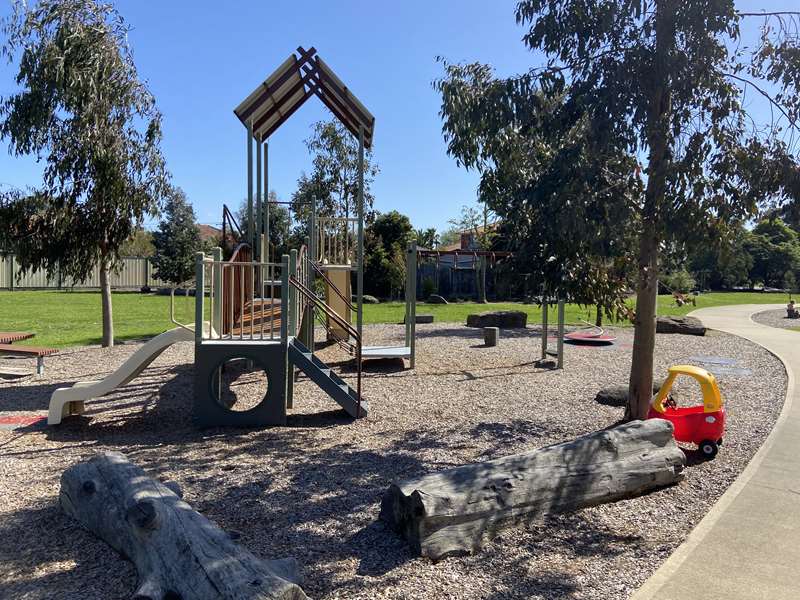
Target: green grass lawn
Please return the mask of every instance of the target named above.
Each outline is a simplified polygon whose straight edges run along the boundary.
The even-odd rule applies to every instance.
[[[0,292],[0,331],[33,331],[37,336],[26,343],[32,345],[62,347],[101,343],[101,305],[99,292],[31,291]],[[169,296],[132,293],[113,293],[115,339],[119,341],[150,337],[173,327],[169,317]],[[434,305],[418,303],[417,314],[433,314],[437,322],[465,322],[467,314],[488,310],[523,310],[528,314],[530,323],[541,321],[541,310],[538,306],[513,303],[453,303],[446,305]],[[709,293],[698,297],[697,308],[735,304],[783,303],[787,299],[785,294],[766,294],[754,292],[734,292],[730,293]],[[390,302],[376,305],[364,305],[364,323],[401,323],[404,313],[404,303]],[[594,308],[587,309],[576,305],[568,305],[566,311],[566,323],[578,324],[584,321],[594,322]],[[183,323],[192,323],[194,318],[194,298],[177,297],[176,302],[176,318]],[[694,309],[692,305],[676,308],[670,296],[659,296],[659,314],[683,315]],[[555,311],[551,310],[551,323],[555,318]]]

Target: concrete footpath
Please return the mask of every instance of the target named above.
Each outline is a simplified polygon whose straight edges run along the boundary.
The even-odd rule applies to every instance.
[[[757,324],[750,319],[751,314],[786,306],[782,305],[741,305],[702,309],[692,312],[708,327],[746,338],[766,348],[782,360],[788,373],[787,398],[774,429],[746,468],[683,543],[630,599],[635,600],[713,600],[800,599],[800,393],[795,378],[800,372],[800,332],[778,329]]]

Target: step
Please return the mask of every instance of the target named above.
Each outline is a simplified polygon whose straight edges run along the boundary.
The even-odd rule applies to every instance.
[[[291,363],[302,371],[316,384],[341,406],[347,413],[356,418],[367,416],[368,410],[367,402],[362,398],[359,412],[359,405],[356,392],[327,365],[313,354],[295,338],[291,338],[289,342],[289,359]]]

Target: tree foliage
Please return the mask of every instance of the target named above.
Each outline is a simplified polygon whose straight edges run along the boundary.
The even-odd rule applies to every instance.
[[[176,188],[169,196],[164,207],[164,216],[159,225],[158,230],[153,233],[153,243],[155,247],[155,253],[151,260],[157,278],[177,286],[185,283],[193,279],[195,272],[195,253],[201,248],[201,243],[194,212],[183,190]]]
[[[108,271],[119,257],[119,250],[145,216],[155,216],[169,182],[160,148],[161,118],[151,94],[139,79],[127,41],[128,27],[112,6],[89,0],[41,0],[31,8],[23,1],[15,1],[13,14],[3,25],[6,42],[2,52],[10,62],[18,61],[17,90],[0,102],[0,136],[7,140],[12,155],[33,155],[45,164],[41,189],[16,201],[13,209],[4,212],[12,221],[5,225],[19,256],[22,271],[43,269],[51,275],[59,268],[62,274],[80,281],[87,278],[99,261],[104,293],[104,345],[113,344]]]
[[[317,206],[317,214],[324,217],[354,217],[357,213],[359,143],[339,121],[319,121],[312,126],[312,134],[305,142],[312,159],[313,169],[310,175],[303,173],[298,180],[296,192],[292,196],[292,211],[296,220],[302,223],[307,221],[311,200],[315,198]],[[380,169],[374,162],[372,151],[365,149],[364,158],[364,207],[365,215],[371,212],[374,200],[371,186]]]
[[[414,237],[414,231],[408,217],[396,211],[378,215],[365,231],[365,253],[364,280],[366,293],[380,297],[394,297],[404,286],[406,272],[405,253],[406,245]]]
[[[424,229],[416,229],[414,232],[414,238],[416,239],[418,246],[427,249],[434,249],[439,246],[440,242],[439,235],[435,228],[428,228]]]
[[[491,197],[492,188],[521,190],[500,204],[518,204],[519,209],[504,211],[526,221],[525,201],[535,201],[534,191],[517,182],[531,180],[560,183],[559,174],[569,176],[561,186],[575,197],[589,198],[617,182],[627,180],[628,203],[611,193],[597,200],[565,205],[564,213],[577,213],[575,218],[544,212],[561,233],[592,246],[591,229],[581,230],[581,222],[592,224],[591,210],[606,211],[631,230],[637,250],[637,301],[628,418],[643,418],[649,406],[652,381],[657,285],[661,249],[672,240],[697,235],[722,235],[730,223],[741,223],[754,216],[763,204],[780,204],[800,197],[800,174],[795,146],[800,114],[800,52],[796,33],[797,14],[752,15],[736,11],[733,0],[700,3],[675,0],[521,0],[516,7],[517,22],[527,28],[523,41],[529,48],[546,54],[546,63],[520,76],[493,83],[488,68],[448,66],[448,78],[459,84],[448,102],[448,89],[443,89],[443,112],[450,149],[466,166],[488,164],[495,175],[481,179],[482,194]],[[556,172],[541,172],[539,162],[522,154],[548,158],[550,154],[524,141],[552,138],[542,146],[553,148],[552,136],[563,137]],[[772,108],[774,119],[758,124],[747,108],[746,93],[762,96]],[[761,37],[754,49],[741,42],[741,20],[749,18],[762,19]],[[637,177],[633,157],[647,156],[643,177]],[[563,266],[571,281],[582,267],[568,260]],[[602,244],[614,239],[601,230],[595,239]],[[509,168],[493,168],[491,162],[499,156]],[[474,102],[475,90],[490,88],[478,96],[488,101]],[[602,169],[591,166],[600,160]],[[596,181],[604,173],[609,179]],[[645,193],[635,194],[638,185]]]
[[[585,110],[566,101],[564,86],[540,87],[530,78],[497,79],[490,66],[475,63],[467,65],[445,65],[446,76],[435,84],[442,94],[443,128],[449,151],[461,165],[481,172],[479,195],[486,206],[481,209],[464,206],[461,217],[452,223],[460,230],[472,232],[479,248],[490,249],[495,232],[490,225],[494,214],[501,220],[505,246],[515,251],[516,271],[532,275],[534,282],[553,295],[561,295],[583,304],[601,305],[610,314],[625,311],[625,292],[628,287],[633,238],[628,232],[635,217],[633,207],[641,192],[641,184],[635,173],[636,162],[621,142],[612,145],[603,131],[594,130]]]

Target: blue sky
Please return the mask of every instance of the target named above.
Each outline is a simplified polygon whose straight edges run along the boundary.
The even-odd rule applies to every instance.
[[[232,109],[298,46],[313,46],[376,117],[374,152],[381,169],[373,187],[378,211],[398,210],[409,215],[415,227],[448,228],[447,221],[476,199],[477,174],[463,171],[447,156],[438,114],[439,98],[430,83],[443,72],[435,58],[440,55],[453,62],[478,60],[492,64],[501,75],[515,74],[541,62],[540,57],[527,51],[520,41],[524,31],[514,23],[514,0],[414,0],[394,3],[369,1],[252,2],[120,0],[115,5],[131,26],[130,41],[140,76],[146,80],[164,116],[164,152],[175,183],[187,192],[200,222],[212,224],[220,222],[222,202],[236,205],[246,194],[245,134]],[[284,200],[291,195],[301,171],[310,169],[310,158],[303,143],[313,122],[330,117],[320,102],[309,101],[270,140],[270,184]],[[21,187],[39,184],[41,168],[31,159],[8,156],[7,146],[0,141],[0,182]],[[15,66],[0,63],[0,96],[12,92]],[[770,1],[770,10],[796,8],[795,0]],[[737,3],[742,9],[761,10],[765,4],[750,1]],[[8,0],[1,0],[0,17],[10,13]]]

